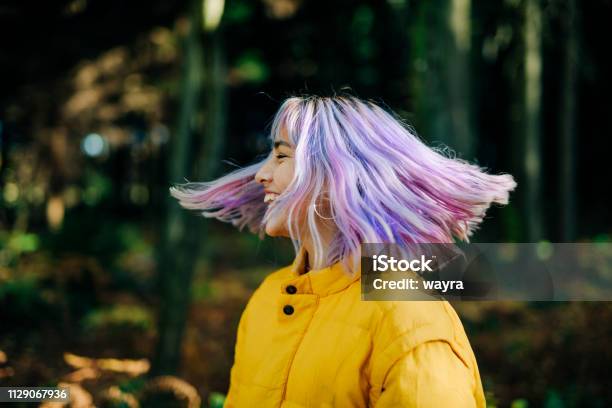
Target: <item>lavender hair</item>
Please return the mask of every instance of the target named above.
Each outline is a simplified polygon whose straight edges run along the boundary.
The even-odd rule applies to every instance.
[[[274,117],[270,134],[272,140],[279,138],[282,129],[286,130],[289,139],[295,147],[295,171],[293,181],[276,200],[276,205],[270,208],[263,202],[264,194],[263,187],[253,179],[264,161],[239,169],[211,182],[190,182],[171,187],[170,192],[184,208],[201,211],[203,216],[231,223],[242,230],[246,226],[263,237],[266,222],[279,212],[288,214],[288,231],[297,252],[301,244],[301,233],[297,215],[304,214],[308,230],[316,249],[316,258],[322,253],[323,244],[317,223],[321,196],[327,198],[337,233],[329,248],[328,259],[314,259],[314,265],[330,265],[357,251],[361,243],[395,243],[402,244],[452,242],[456,239],[467,241],[483,219],[486,211],[493,203],[507,204],[509,194],[517,185],[510,174],[490,175],[481,167],[450,156],[448,149],[427,147],[409,126],[371,101],[365,101],[352,96],[319,97],[309,96],[287,98]]]

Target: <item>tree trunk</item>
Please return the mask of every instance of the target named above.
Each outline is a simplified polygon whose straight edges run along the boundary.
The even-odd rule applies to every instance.
[[[524,84],[524,166],[525,182],[524,207],[526,212],[527,238],[529,242],[535,242],[543,239],[542,200],[542,193],[541,122],[542,57],[541,41],[542,35],[542,11],[538,0],[525,0],[524,41],[525,41],[524,68],[525,79]]]
[[[452,143],[454,148],[460,153],[463,158],[470,160],[474,158],[475,152],[475,140],[473,120],[473,104],[471,88],[470,67],[471,31],[471,0],[451,0],[450,9],[448,20],[452,36],[452,40],[447,67],[450,115],[451,121]]]
[[[184,71],[177,125],[172,140],[168,172],[171,183],[183,182],[186,176],[190,180],[210,179],[214,172],[222,144],[225,119],[225,77],[221,46],[217,33],[205,35],[202,30],[202,0],[192,0],[189,12],[189,31],[184,44]],[[159,264],[158,287],[160,300],[158,322],[159,337],[151,375],[176,374],[180,361],[181,346],[190,303],[190,288],[197,256],[201,254],[202,244],[200,239],[206,235],[205,221],[196,220],[196,215],[181,208],[176,200],[167,194],[167,217],[163,228]]]
[[[561,91],[560,124],[560,146],[559,191],[560,195],[559,200],[561,215],[561,241],[570,242],[576,238],[576,221],[575,216],[576,212],[575,157],[576,121],[576,90],[578,45],[576,21],[576,0],[566,0],[566,9],[563,17],[562,26],[566,43],[563,65]]]
[[[469,57],[471,39],[470,20],[471,0],[436,0],[416,3],[414,11],[414,19],[411,23],[410,35],[412,59],[413,93],[417,127],[426,139],[433,143],[441,142],[452,148],[461,158],[472,159],[475,152]]]

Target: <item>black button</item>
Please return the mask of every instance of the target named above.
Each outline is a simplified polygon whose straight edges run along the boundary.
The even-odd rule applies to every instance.
[[[289,305],[285,305],[283,309],[283,311],[286,315],[290,315],[294,313],[294,309],[293,306]]]
[[[297,288],[296,287],[292,285],[288,285],[286,288],[286,292],[289,294],[295,294],[297,292]]]

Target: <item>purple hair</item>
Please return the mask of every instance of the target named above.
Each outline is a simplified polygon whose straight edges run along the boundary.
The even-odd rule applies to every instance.
[[[304,214],[318,257],[323,247],[316,220],[320,216],[316,209],[321,197],[328,199],[333,220],[338,231],[330,246],[327,260],[315,259],[314,264],[330,265],[357,251],[361,243],[451,243],[455,239],[468,241],[492,203],[507,204],[509,192],[517,186],[510,174],[490,175],[478,166],[449,156],[448,150],[426,146],[409,126],[372,102],[349,96],[320,97],[309,96],[287,98],[275,115],[270,134],[272,140],[280,137],[281,129],[285,129],[288,137],[295,147],[295,171],[293,181],[276,200],[276,205],[270,208],[263,202],[264,188],[253,179],[264,161],[235,171],[212,182],[200,183],[191,182],[171,187],[170,191],[183,207],[201,211],[204,216],[218,219],[263,235],[266,222],[278,211],[288,213],[288,231],[297,252],[301,244],[296,214]]]

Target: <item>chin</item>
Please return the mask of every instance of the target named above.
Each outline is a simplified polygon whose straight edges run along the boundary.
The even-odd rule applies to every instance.
[[[279,223],[271,221],[266,224],[265,231],[268,236],[275,237],[288,237],[288,233],[285,227],[282,223]]]

